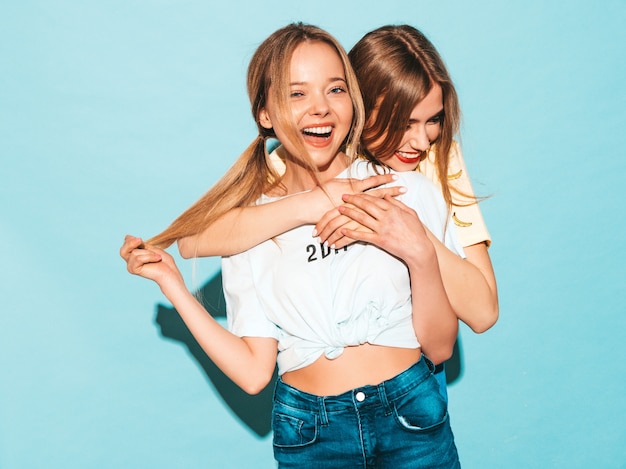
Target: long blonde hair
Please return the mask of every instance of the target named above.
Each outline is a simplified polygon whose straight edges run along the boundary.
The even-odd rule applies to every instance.
[[[302,23],[293,23],[274,32],[257,48],[248,67],[247,80],[247,89],[251,105],[252,114],[256,122],[259,135],[249,146],[220,180],[206,193],[182,214],[165,230],[147,241],[148,244],[166,248],[178,239],[198,234],[218,218],[233,208],[251,205],[263,194],[277,187],[282,178],[269,163],[265,140],[276,137],[274,130],[265,128],[259,122],[259,113],[265,108],[270,92],[277,109],[278,124],[287,130],[288,137],[300,151],[302,159],[310,173],[315,177],[316,169],[307,154],[291,114],[289,100],[289,79],[291,58],[296,47],[305,42],[320,42],[330,45],[337,53],[343,63],[348,90],[353,104],[353,116],[351,130],[345,141],[344,149],[349,158],[354,158],[358,150],[365,114],[357,80],[345,51],[336,39],[320,28]]]
[[[378,158],[391,155],[398,147],[402,139],[412,111],[436,84],[442,87],[444,115],[440,136],[432,146],[443,196],[449,208],[452,204],[451,190],[448,178],[449,155],[460,125],[460,108],[455,88],[443,60],[432,43],[417,29],[408,25],[390,25],[381,27],[366,34],[349,52],[350,59],[359,80],[363,96],[366,115],[371,116],[373,111],[377,110],[375,120],[368,121],[364,130],[362,150],[368,160],[381,164]],[[374,147],[373,143],[385,135],[384,139]]]

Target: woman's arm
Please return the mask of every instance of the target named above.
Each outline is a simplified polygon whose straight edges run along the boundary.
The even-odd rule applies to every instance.
[[[441,273],[446,291],[451,304],[458,317],[476,333],[482,333],[494,325],[498,318],[499,310],[495,276],[486,245],[482,243],[464,248],[467,259],[463,259],[449,249],[427,229],[428,236],[435,248]]]
[[[144,246],[140,238],[127,236],[119,254],[127,263],[128,272],[155,281],[172,304],[204,351],[224,373],[245,391],[251,394],[256,394],[263,390],[271,380],[276,363],[277,353],[277,340],[269,338],[238,337],[227,330],[212,317],[188,290],[172,257],[165,251],[148,245]]]
[[[403,260],[408,267],[411,280],[413,323],[416,334],[425,354],[436,363],[440,363],[451,357],[458,330],[458,320],[449,301],[443,284],[435,247],[429,239],[424,228],[415,211],[399,201],[387,196],[381,199],[364,194],[357,194],[344,197],[354,208],[347,206],[338,207],[340,212],[368,229],[361,231],[354,231],[344,228],[345,234],[349,238],[374,244],[394,256]]]
[[[445,285],[451,302],[460,319],[464,321],[474,332],[481,333],[493,326],[498,318],[499,312],[496,279],[487,248],[491,239],[480,209],[459,144],[455,141],[449,153],[448,183],[450,187],[453,205],[454,226],[458,239],[464,247],[466,259],[461,259],[442,245],[436,246]],[[434,159],[430,156],[420,164],[420,170],[435,183],[439,185]]]
[[[463,259],[453,252],[429,231],[425,230],[435,249],[444,286],[449,300],[458,318],[468,325],[474,332],[481,333],[493,326],[497,320],[499,313],[496,280],[485,242],[464,248],[467,259]],[[316,226],[320,237],[320,241],[340,249],[353,242],[352,233],[370,231],[368,227],[362,225],[347,215],[356,213],[349,211],[332,210],[323,216]],[[346,201],[353,200],[348,197]]]
[[[335,179],[321,187],[317,187],[311,191],[292,195],[270,203],[254,206],[233,209],[218,219],[199,234],[179,239],[178,246],[182,258],[212,256],[224,256],[237,254],[282,233],[302,225],[315,223],[328,211],[341,203],[341,196],[345,193],[357,193],[369,190],[397,179],[394,174],[383,174],[361,180],[351,179]],[[369,191],[381,197],[386,194],[396,196],[403,192],[404,188],[397,186]]]
[[[216,256],[227,256],[237,254],[251,248],[260,243],[289,230],[305,224],[310,223],[311,210],[318,206],[318,202],[310,202],[317,196],[312,191],[289,196],[276,201],[260,205],[237,208],[231,210],[220,217],[198,234],[179,239],[177,243],[180,254],[184,258]]]

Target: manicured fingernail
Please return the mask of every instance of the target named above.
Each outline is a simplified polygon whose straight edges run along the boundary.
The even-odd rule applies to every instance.
[[[392,180],[396,180],[398,179],[398,175],[394,174],[392,174]]]
[[[407,192],[407,188],[403,186],[402,186],[398,188],[399,192],[401,193],[405,193]]]
[[[317,230],[314,228],[312,232],[312,237],[314,237],[314,239],[317,235]]]

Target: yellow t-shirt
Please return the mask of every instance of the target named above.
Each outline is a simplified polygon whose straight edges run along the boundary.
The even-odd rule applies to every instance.
[[[457,237],[464,248],[485,241],[489,247],[491,239],[478,204],[471,198],[464,197],[455,191],[451,190],[453,204],[452,211],[453,220],[457,229]],[[463,193],[473,197],[474,193],[462,154],[460,146],[457,142],[453,142],[450,153],[448,179],[452,187],[459,189]],[[425,159],[419,163],[417,170],[426,176],[441,189],[434,153],[431,151]]]

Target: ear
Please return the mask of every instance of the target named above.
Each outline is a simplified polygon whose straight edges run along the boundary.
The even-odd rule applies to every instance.
[[[271,129],[273,126],[268,112],[267,112],[265,108],[263,108],[259,113],[259,122],[261,126],[267,129]]]

